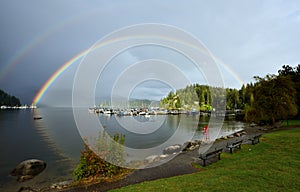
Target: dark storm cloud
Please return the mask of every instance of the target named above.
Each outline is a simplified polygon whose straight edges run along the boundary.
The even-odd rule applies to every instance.
[[[54,0],[50,1],[28,0],[2,0],[0,4],[0,88],[21,98],[23,103],[30,104],[35,94],[53,73],[66,62],[82,51],[88,48],[99,39],[111,32],[125,26],[141,23],[160,23],[173,25],[184,29],[199,38],[212,52],[232,69],[246,82],[251,82],[254,75],[264,75],[268,73],[275,73],[284,64],[297,65],[300,61],[299,52],[300,37],[299,1],[237,1],[233,0],[229,1],[124,1],[96,1],[68,0],[62,1]],[[225,85],[239,88],[234,78],[225,78]],[[61,86],[67,90],[71,83],[64,83],[59,81]],[[225,71],[222,75],[233,76]],[[53,90],[58,86],[54,85]]]

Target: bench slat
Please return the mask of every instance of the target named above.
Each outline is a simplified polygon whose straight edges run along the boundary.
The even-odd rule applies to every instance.
[[[240,140],[240,141],[233,142],[233,143],[229,145],[227,144],[226,148],[229,148],[230,152],[231,153],[232,153],[234,148],[238,148],[241,149],[241,145],[243,141],[244,140]]]
[[[206,153],[201,154],[200,153],[199,158],[202,159],[203,163],[203,167],[207,166],[206,165],[206,160],[207,160],[213,157],[218,156],[218,160],[220,160],[220,154],[222,153],[223,149],[219,149],[217,150],[216,148],[216,150]]]
[[[259,139],[262,135],[263,134],[260,134],[256,135],[248,140],[251,140],[253,146],[254,145],[256,144],[259,143]]]

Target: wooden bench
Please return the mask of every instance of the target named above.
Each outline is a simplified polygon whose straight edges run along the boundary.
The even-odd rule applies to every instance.
[[[207,166],[206,165],[206,161],[211,158],[214,157],[216,157],[217,155],[219,161],[221,159],[220,156],[223,150],[222,148],[220,149],[216,149],[213,151],[212,151],[205,153],[199,155],[199,158],[202,159],[203,163],[203,167]]]
[[[259,139],[262,135],[263,134],[260,134],[256,135],[248,140],[252,141],[251,142],[253,146],[254,145],[258,143],[259,143]]]
[[[238,140],[240,141],[236,141],[230,144],[227,143],[226,149],[227,147],[230,151],[230,153],[231,153],[234,151],[232,150],[236,148],[241,149],[241,145],[243,141],[244,140]]]

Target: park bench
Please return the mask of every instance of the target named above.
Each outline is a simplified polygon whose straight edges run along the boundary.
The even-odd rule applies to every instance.
[[[253,146],[254,145],[258,143],[259,143],[259,139],[262,135],[263,134],[260,134],[256,135],[248,140],[252,141],[251,142]]]
[[[236,141],[230,144],[227,143],[226,149],[227,147],[230,151],[230,153],[231,153],[234,151],[232,150],[236,148],[241,149],[241,145],[243,141],[244,140],[238,140],[240,141]]]
[[[203,163],[203,167],[207,166],[206,165],[206,161],[211,158],[214,157],[218,157],[218,160],[220,160],[220,156],[222,152],[223,149],[222,148],[220,149],[215,149],[214,151],[206,152],[208,153],[203,153],[199,155],[199,158],[202,159]]]

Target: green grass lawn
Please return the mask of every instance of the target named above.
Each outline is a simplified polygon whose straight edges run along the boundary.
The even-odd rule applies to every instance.
[[[281,126],[294,126],[299,125],[300,127],[300,119],[298,120],[284,120],[281,122]]]
[[[196,173],[142,183],[125,187],[114,191],[188,191],[252,191],[300,191],[300,128],[296,128],[298,129],[279,131],[263,135],[259,144],[253,145],[242,145],[242,149],[233,154],[225,153],[223,152],[221,156],[221,160],[204,168],[200,167],[201,171]]]

